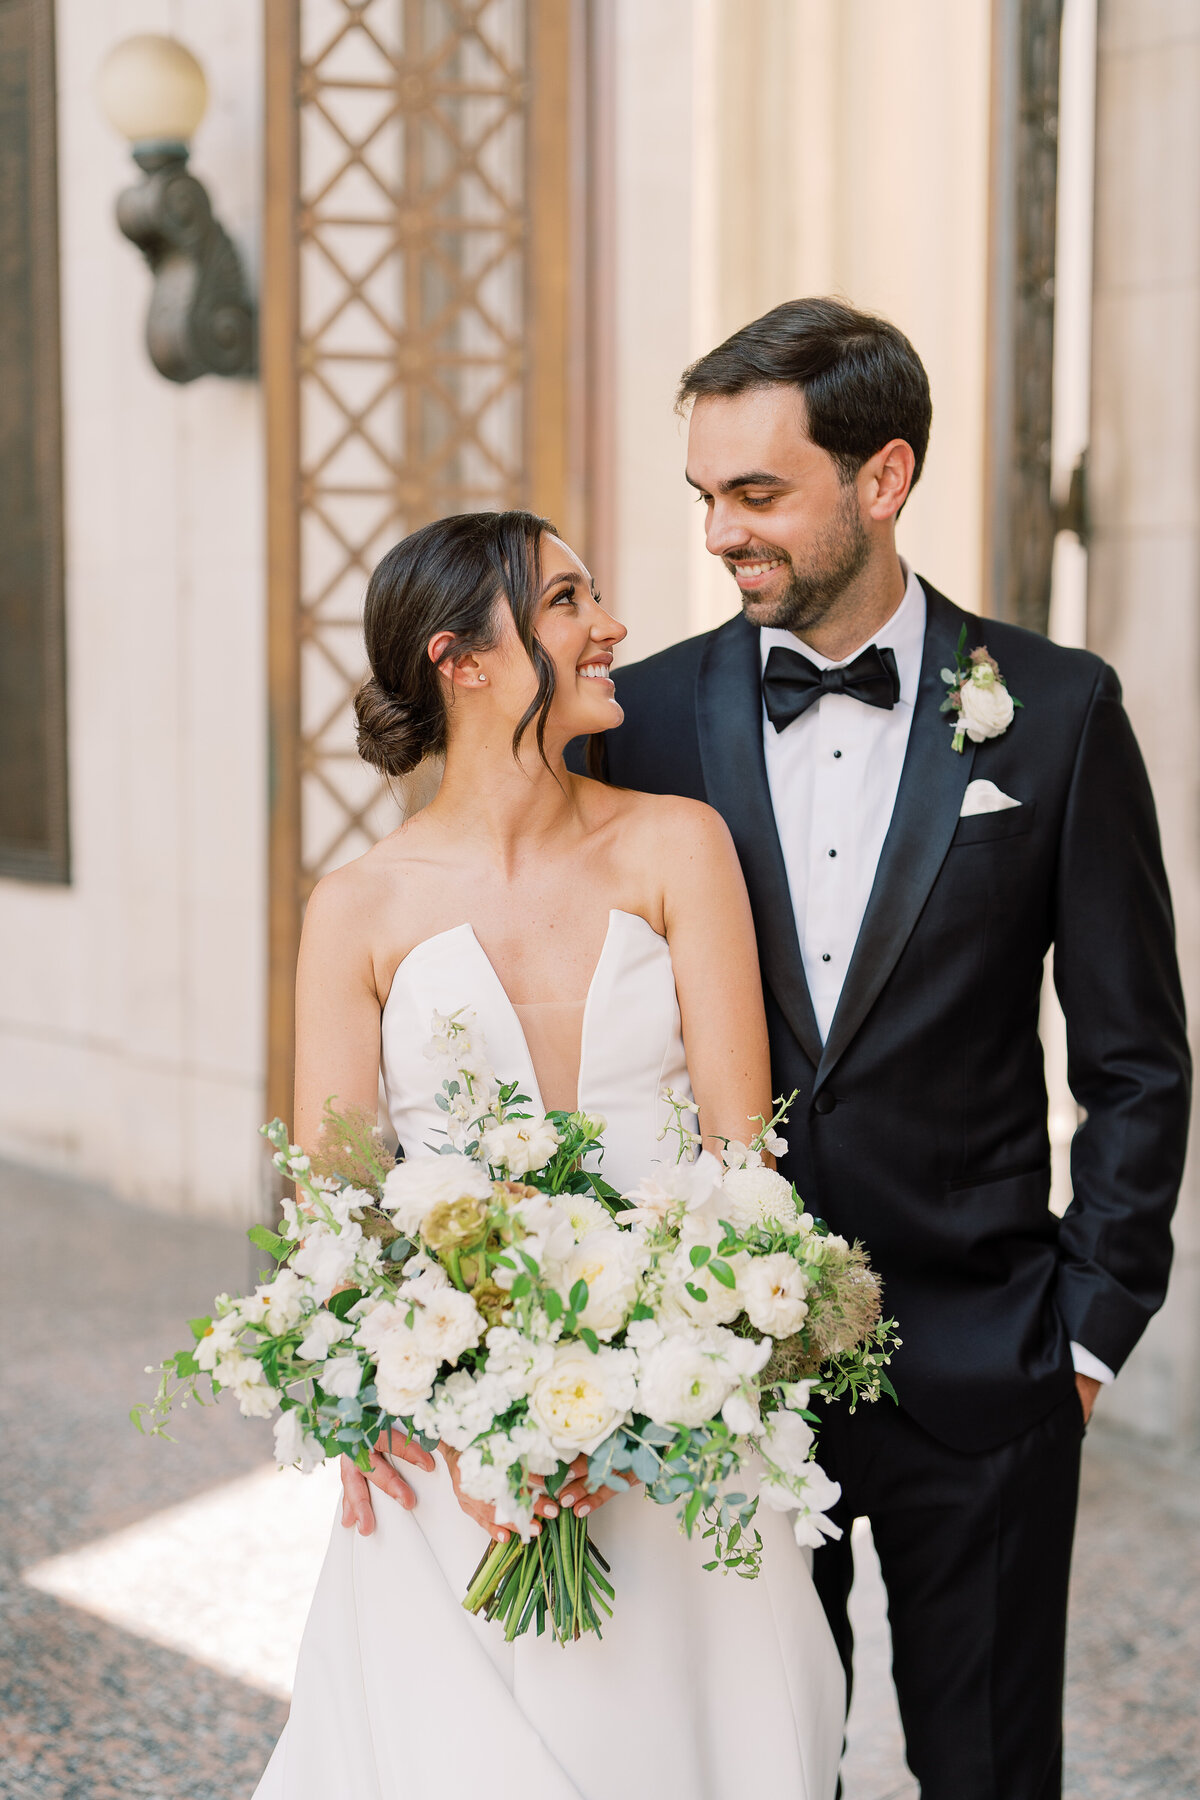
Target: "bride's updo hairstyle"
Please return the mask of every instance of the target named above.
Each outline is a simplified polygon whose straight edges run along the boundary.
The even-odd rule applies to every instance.
[[[426,756],[446,751],[448,715],[439,667],[456,657],[495,648],[502,631],[501,603],[507,601],[521,642],[537,675],[537,692],[513,733],[513,754],[535,718],[538,749],[544,755],[544,731],[555,688],[553,664],[536,637],[535,626],[541,582],[540,539],[555,528],[545,519],[524,511],[458,514],[427,524],[404,538],[381,559],[368,584],[364,612],[364,637],[371,672],[355,695],[359,756],[389,776],[400,777],[414,769]],[[428,653],[429,641],[444,631],[453,635],[435,666]]]

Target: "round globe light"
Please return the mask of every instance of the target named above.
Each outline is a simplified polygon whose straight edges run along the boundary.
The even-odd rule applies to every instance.
[[[178,40],[155,34],[139,34],[126,39],[109,52],[102,65],[98,80],[98,95],[103,111],[114,128],[134,144],[159,141],[188,143],[204,114],[208,98],[205,74],[195,57]]]

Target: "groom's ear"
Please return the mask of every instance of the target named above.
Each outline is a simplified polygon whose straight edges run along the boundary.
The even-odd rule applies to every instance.
[[[897,517],[909,497],[915,472],[915,454],[905,439],[892,439],[862,465],[857,478],[859,494],[869,518],[883,524]]]

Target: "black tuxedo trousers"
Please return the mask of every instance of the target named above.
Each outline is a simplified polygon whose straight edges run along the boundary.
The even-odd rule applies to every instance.
[[[910,1621],[896,1650],[907,1736],[927,1800],[1046,1800],[1058,1781],[959,1753],[963,1686],[945,1681],[946,1664],[977,1670],[978,1709],[1016,1705],[1016,1688],[999,1677],[1003,1598],[1023,1586],[1045,1597],[1025,1618],[1023,1653],[1059,1713],[1062,1635],[1080,1433],[1070,1346],[1074,1339],[1117,1371],[1163,1298],[1171,1257],[1169,1226],[1182,1172],[1190,1099],[1190,1069],[1170,904],[1150,789],[1112,670],[1094,656],[963,612],[926,584],[927,628],[920,683],[902,777],[866,913],[827,1040],[822,1044],[810,1001],[763,757],[759,634],[740,618],[616,674],[625,723],[595,742],[604,774],[614,785],[699,798],[722,812],[737,847],[756,919],[776,1094],[797,1091],[782,1170],[835,1230],[866,1243],[903,1341],[891,1368],[901,1407],[865,1409],[826,1428],[821,1459],[846,1489],[845,1506],[873,1518],[892,1607]],[[1049,1211],[1050,1158],[1038,1017],[1045,956],[1053,944],[1055,982],[1067,1021],[1070,1085],[1086,1117],[1072,1144],[1073,1202],[1061,1220]],[[985,642],[1022,707],[1005,734],[956,754],[940,703],[963,625],[969,649]],[[844,1650],[845,1549],[817,1552],[818,1582]],[[966,1552],[945,1554],[950,1513],[993,1568],[991,1616]],[[989,779],[1019,806],[961,818],[970,780]],[[1057,1753],[1043,1726],[1028,1767],[1054,1770]],[[1013,1528],[1003,1545],[979,1523],[991,1507]],[[1021,1724],[1011,1719],[993,1737],[1007,1741]],[[970,1655],[981,1634],[992,1652]]]

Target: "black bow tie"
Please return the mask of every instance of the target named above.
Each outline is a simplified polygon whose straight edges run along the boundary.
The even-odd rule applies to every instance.
[[[871,706],[891,710],[900,696],[900,681],[894,651],[872,644],[845,666],[820,669],[806,657],[783,646],[774,646],[769,652],[763,676],[763,694],[768,719],[778,733],[826,694],[844,694]]]

